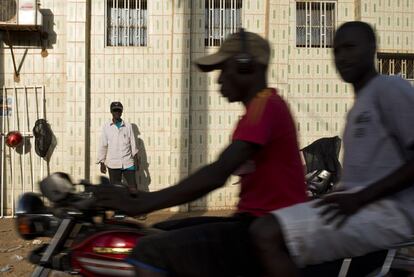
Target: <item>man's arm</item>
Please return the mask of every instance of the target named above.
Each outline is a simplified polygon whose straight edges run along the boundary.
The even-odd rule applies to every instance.
[[[378,91],[377,100],[376,105],[380,115],[380,120],[391,136],[398,151],[402,159],[406,161],[404,165],[388,176],[359,192],[361,204],[367,204],[396,193],[410,186],[414,183],[414,160],[412,154],[414,151],[414,134],[412,124],[414,117],[414,113],[412,108],[414,104],[414,89],[407,81],[397,78],[392,78],[386,84],[384,88]]]
[[[381,122],[389,132],[390,136],[394,138],[396,149],[399,149],[401,158],[405,160],[405,164],[387,176],[357,192],[345,192],[328,195],[317,205],[323,205],[328,204],[322,213],[329,214],[329,218],[333,219],[340,215],[345,215],[345,217],[354,213],[364,206],[373,202],[401,191],[410,186],[414,183],[414,130],[411,125],[414,120],[414,113],[412,108],[414,104],[414,89],[407,81],[397,78],[389,78],[385,84],[377,92],[376,100],[379,102],[374,102],[379,112]]]
[[[177,184],[159,191],[146,193],[142,192],[138,194],[137,198],[130,198],[126,201],[124,197],[114,199],[113,194],[104,192],[97,195],[100,205],[115,208],[126,211],[130,214],[136,214],[147,213],[152,211],[174,206],[189,202],[203,196],[211,191],[224,185],[228,177],[240,166],[249,159],[260,149],[259,145],[243,141],[233,141],[221,154],[217,161],[202,168]]]
[[[376,201],[385,197],[390,196],[403,190],[413,185],[414,183],[414,159],[405,164],[400,168],[391,174],[384,178],[378,182],[371,185],[364,189],[359,192],[359,200],[362,205],[368,204]]]
[[[108,142],[107,137],[105,131],[105,124],[102,128],[100,141],[98,149],[98,153],[97,162],[98,164],[103,163],[104,163],[106,158],[108,146]]]
[[[106,174],[107,169],[106,168],[105,162],[107,154],[108,144],[108,142],[105,130],[105,124],[102,129],[100,143],[99,142],[98,155],[97,164],[101,165],[100,166],[100,171],[102,174]]]
[[[411,160],[397,170],[386,177],[356,192],[340,192],[327,195],[323,197],[320,201],[316,203],[315,207],[323,206],[327,206],[322,210],[321,214],[326,217],[327,223],[331,223],[339,217],[343,218],[336,224],[339,228],[347,219],[347,217],[355,213],[364,206],[379,200],[385,197],[393,195],[413,185],[414,183],[414,160]]]

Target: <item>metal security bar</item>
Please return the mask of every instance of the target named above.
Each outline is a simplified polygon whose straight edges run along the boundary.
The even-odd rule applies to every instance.
[[[107,0],[106,16],[107,20],[107,46],[147,46],[147,21],[148,17],[147,8],[147,0]]]
[[[17,201],[20,195],[24,192],[33,192],[39,189],[34,185],[44,177],[46,166],[46,161],[42,158],[36,155],[34,148],[35,143],[32,131],[36,120],[40,118],[45,118],[45,92],[43,86],[27,86],[23,87],[3,87],[0,100],[1,139],[0,150],[1,163],[0,170],[0,218],[14,216]],[[6,136],[11,131],[19,131],[23,137],[23,143],[14,149],[6,145]]]
[[[242,25],[241,15],[242,11],[242,0],[205,0],[205,46],[220,46],[223,41],[229,34],[237,32]]]
[[[296,47],[314,47],[323,48],[332,47],[335,28],[336,16],[336,1],[298,1],[296,4]]]
[[[382,74],[389,75],[399,75],[403,78],[409,80],[414,86],[414,55],[397,54],[391,53],[377,53],[377,67],[378,71]]]

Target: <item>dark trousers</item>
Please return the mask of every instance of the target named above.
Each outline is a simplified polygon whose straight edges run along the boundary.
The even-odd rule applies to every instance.
[[[122,184],[122,177],[124,177],[127,183],[127,185],[131,191],[137,191],[137,187],[135,175],[135,170],[131,170],[113,169],[108,168],[109,177],[111,185],[112,184]]]
[[[153,269],[166,272],[167,276],[192,277],[256,277],[263,276],[261,267],[250,238],[249,229],[250,223],[256,218],[246,215],[236,215],[232,217],[199,217],[168,221],[159,223],[153,226],[168,231],[142,237],[129,256],[128,261],[138,267],[145,265]],[[371,272],[382,265],[387,252],[385,250],[367,254],[353,259],[347,276],[358,277],[366,276]],[[338,276],[343,260],[340,259],[317,265],[312,265],[301,269],[302,277],[325,277]]]
[[[242,276],[253,277],[260,276],[256,259],[251,248],[248,231],[249,226],[255,217],[243,214],[237,214],[231,217],[198,217],[167,221],[154,226],[169,231],[142,237],[128,258],[129,262],[139,267],[145,265],[158,271],[165,271],[169,276],[190,277],[225,277]]]

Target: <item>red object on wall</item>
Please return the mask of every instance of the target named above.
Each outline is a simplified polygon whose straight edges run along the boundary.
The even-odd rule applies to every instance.
[[[23,137],[20,132],[16,131],[10,131],[6,136],[6,145],[10,147],[14,148],[21,144],[23,140]]]

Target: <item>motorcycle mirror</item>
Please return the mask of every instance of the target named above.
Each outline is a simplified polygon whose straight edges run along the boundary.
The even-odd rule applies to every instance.
[[[43,179],[39,184],[40,190],[44,196],[48,199],[53,202],[58,202],[63,200],[71,193],[75,192],[73,183],[70,178],[68,174],[60,172],[56,172]]]

